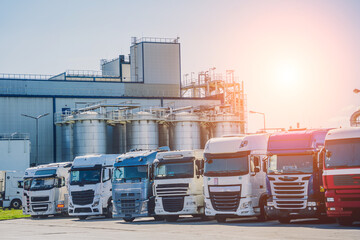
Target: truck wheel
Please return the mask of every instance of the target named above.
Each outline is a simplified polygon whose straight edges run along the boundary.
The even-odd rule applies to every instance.
[[[262,198],[261,202],[260,200],[260,214],[261,215],[257,216],[257,220],[260,222],[263,222],[268,220],[268,217],[265,210],[265,198]]]
[[[167,222],[175,222],[179,219],[179,215],[167,215],[169,216],[165,216],[165,218]]]
[[[108,218],[112,218],[113,204],[110,202],[107,207],[106,212],[106,213],[105,217]]]
[[[216,221],[219,223],[226,223],[226,217],[222,216],[215,216]]]
[[[85,220],[87,217],[88,216],[78,216],[79,220]]]
[[[163,221],[164,219],[164,217],[159,215],[155,215],[154,218],[155,221]]]
[[[288,217],[283,217],[278,220],[281,224],[289,224],[290,222],[290,218]]]
[[[353,219],[350,217],[339,217],[341,218],[337,218],[337,221],[339,225],[344,226],[351,226],[353,222]]]
[[[126,222],[133,222],[135,218],[133,217],[129,218],[124,218],[122,219]]]
[[[10,207],[14,209],[19,209],[20,208],[22,204],[20,200],[19,199],[15,199],[11,201]]]

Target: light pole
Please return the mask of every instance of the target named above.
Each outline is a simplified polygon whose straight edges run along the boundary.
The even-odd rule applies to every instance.
[[[264,127],[263,131],[266,132],[266,128],[265,117],[265,113],[253,111],[249,111],[249,113],[255,114],[259,114],[263,115],[264,121]]]
[[[24,114],[21,114],[22,116],[34,119],[36,120],[36,151],[35,166],[37,165],[38,161],[39,150],[38,137],[39,134],[38,129],[38,121],[39,119],[48,115],[49,115],[49,113],[45,113],[45,114],[40,115],[36,117]]]

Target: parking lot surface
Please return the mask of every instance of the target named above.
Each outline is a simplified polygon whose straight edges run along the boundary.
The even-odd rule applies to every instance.
[[[46,219],[19,219],[0,221],[0,239],[64,239],[68,240],[73,239],[183,239],[220,239],[224,240],[231,239],[289,239],[293,240],[298,239],[339,239],[343,240],[348,239],[360,239],[360,224],[357,223],[351,227],[344,227],[340,226],[335,223],[328,224],[324,224],[315,219],[298,220],[293,221],[289,224],[281,224],[276,221],[270,221],[261,223],[252,218],[242,219],[233,219],[226,223],[219,224],[215,221],[201,221],[197,218],[187,217],[180,218],[178,222],[170,223],[164,221],[157,222],[150,218],[145,218],[137,219],[132,223],[126,223],[120,219],[91,218],[86,220],[79,220],[75,218],[50,217]]]

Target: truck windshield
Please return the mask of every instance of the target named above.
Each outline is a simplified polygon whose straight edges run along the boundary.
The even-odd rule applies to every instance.
[[[91,184],[95,184],[100,182],[101,180],[101,169],[83,169],[79,170],[73,169],[71,170],[70,179],[70,185],[76,185]]]
[[[143,166],[132,166],[120,167],[116,167],[114,171],[114,181],[118,181],[132,179],[140,179],[147,178],[148,174],[147,173],[147,166],[141,165]]]
[[[306,155],[272,155],[269,159],[268,175],[269,174],[286,174],[307,173],[312,173],[313,171],[313,156],[312,154],[308,154]]]
[[[194,176],[194,162],[190,161],[192,162],[173,163],[175,162],[167,163],[166,162],[158,164],[155,170],[155,178],[157,179],[178,178],[193,178]]]
[[[29,190],[31,186],[32,180],[34,179],[30,178],[26,178],[28,179],[24,179],[23,186],[24,186],[24,190]]]
[[[52,189],[54,187],[55,179],[56,178],[53,177],[49,178],[34,178],[31,183],[30,190],[30,191],[47,190]]]
[[[338,168],[347,168],[360,167],[360,138],[353,139],[331,140],[326,142],[325,146],[327,151],[327,156],[325,160],[325,168],[331,169]]]
[[[216,158],[208,159],[205,163],[204,176],[234,176],[247,174],[249,172],[248,157],[249,156],[241,156],[243,157],[231,158]]]

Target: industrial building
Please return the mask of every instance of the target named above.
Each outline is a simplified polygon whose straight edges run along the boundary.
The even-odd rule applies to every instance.
[[[246,99],[242,82],[234,80],[233,72],[227,73],[224,78],[218,75],[211,75],[207,72],[200,73],[197,79],[184,79],[181,83],[181,59],[179,39],[159,38],[132,38],[129,56],[121,55],[113,60],[101,60],[101,71],[80,71],[70,70],[56,75],[0,74],[0,112],[2,117],[0,123],[0,133],[26,133],[30,135],[31,149],[31,164],[67,161],[78,155],[89,153],[119,153],[135,149],[153,148],[167,144],[173,149],[188,148],[201,148],[209,137],[224,134],[237,134],[246,132]],[[33,119],[23,115],[37,117],[44,114],[41,118]],[[36,121],[39,125],[36,132]]]

